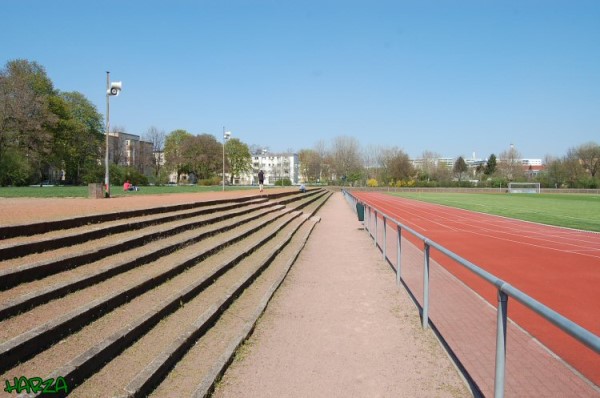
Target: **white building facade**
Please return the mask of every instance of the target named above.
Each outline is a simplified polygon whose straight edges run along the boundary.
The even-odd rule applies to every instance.
[[[282,153],[278,154],[274,153],[264,153],[262,154],[256,154],[252,156],[252,175],[249,179],[251,184],[257,184],[258,182],[257,177],[259,170],[263,170],[265,179],[264,181],[265,185],[274,185],[282,180],[289,179],[293,185],[299,185],[299,161],[298,154],[292,153]]]

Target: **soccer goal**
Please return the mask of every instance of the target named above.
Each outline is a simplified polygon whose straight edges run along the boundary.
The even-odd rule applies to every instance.
[[[540,183],[528,183],[510,182],[508,185],[508,192],[511,193],[540,193]]]

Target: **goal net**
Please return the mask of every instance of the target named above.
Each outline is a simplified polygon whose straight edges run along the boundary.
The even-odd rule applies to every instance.
[[[511,193],[540,193],[540,183],[522,183],[512,182],[508,184],[508,192]]]

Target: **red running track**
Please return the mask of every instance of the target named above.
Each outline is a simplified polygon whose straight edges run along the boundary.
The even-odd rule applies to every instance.
[[[356,197],[393,218],[515,287],[557,312],[595,334],[600,336],[600,234],[549,226],[390,196],[382,193],[353,192]],[[600,386],[600,356],[514,300],[509,300],[509,317],[593,382]],[[431,254],[434,259],[483,297],[495,307],[497,303],[496,289],[489,289],[491,285],[440,253],[432,249]]]

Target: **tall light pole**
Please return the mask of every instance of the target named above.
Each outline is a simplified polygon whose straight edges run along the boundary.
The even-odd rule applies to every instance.
[[[225,142],[229,139],[231,135],[231,131],[225,131],[225,127],[223,127],[223,169],[222,180],[223,186],[222,190],[225,191]]]
[[[105,198],[110,198],[110,189],[109,166],[109,142],[110,120],[110,106],[109,100],[110,96],[118,96],[122,88],[122,82],[116,82],[110,83],[110,72],[106,70],[106,84],[107,88],[106,93],[106,139],[105,162]]]

